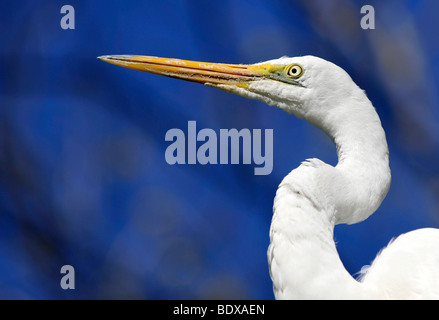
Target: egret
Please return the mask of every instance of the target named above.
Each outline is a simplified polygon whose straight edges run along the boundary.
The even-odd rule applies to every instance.
[[[276,299],[439,299],[439,229],[429,228],[420,229],[403,234],[390,242],[377,256],[369,267],[363,268],[358,279],[353,278],[344,267],[338,254],[333,234],[335,224],[355,224],[366,219],[377,210],[389,190],[391,179],[387,141],[378,114],[366,95],[343,69],[332,63],[314,56],[286,57],[250,65],[210,63],[144,56],[115,55],[98,57],[103,61],[129,68],[205,84],[249,98],[259,100],[305,120],[323,130],[334,142],[337,148],[338,162],[336,166],[332,166],[318,159],[309,159],[293,170],[282,180],[275,195],[268,251],[269,270]]]

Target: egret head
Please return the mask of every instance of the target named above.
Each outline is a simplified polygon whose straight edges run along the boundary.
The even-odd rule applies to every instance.
[[[280,108],[286,112],[305,119],[319,126],[331,107],[339,105],[336,100],[340,97],[346,97],[347,91],[357,88],[347,73],[342,69],[334,64],[320,58],[312,56],[295,57],[291,58],[286,57],[250,65],[243,65],[199,62],[185,60],[144,56],[118,55],[98,57],[101,60],[124,67],[213,86],[245,97],[262,101],[270,105]]]
[[[375,110],[363,91],[357,86],[343,69],[332,63],[314,56],[286,57],[250,65],[211,63],[144,56],[118,55],[98,57],[103,61],[129,68],[204,84],[211,86],[249,98],[256,99],[281,109],[288,113],[304,119],[320,128],[330,136],[337,145],[339,165],[343,165],[346,171],[355,172],[357,167],[367,162],[372,164],[383,163],[381,167],[377,168],[362,177],[362,181],[370,181],[366,190],[356,187],[360,182],[355,180],[346,192],[338,192],[346,185],[344,175],[339,175],[339,188],[335,188],[336,182],[332,176],[325,189],[334,201],[337,214],[335,221],[339,223],[355,223],[365,219],[374,212],[384,198],[390,185],[390,171],[388,165],[388,150],[383,129]],[[374,183],[378,178],[382,183]]]

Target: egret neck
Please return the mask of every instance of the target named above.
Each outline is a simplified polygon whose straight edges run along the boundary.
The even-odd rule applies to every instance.
[[[334,225],[341,223],[357,223],[367,218],[378,208],[388,191],[390,184],[390,174],[388,149],[384,131],[376,111],[362,90],[355,86],[349,96],[341,102],[335,96],[333,100],[325,99],[324,103],[336,103],[322,116],[304,115],[305,119],[321,128],[335,142],[339,161],[337,165],[333,167],[317,159],[310,159],[286,176],[280,185],[274,201],[274,212],[270,233],[271,243],[268,252],[268,256],[275,295],[279,299],[306,298],[310,299],[337,298],[342,299],[377,298],[378,294],[375,288],[356,281],[345,269],[339,257],[333,238]],[[324,106],[313,106],[320,108]]]

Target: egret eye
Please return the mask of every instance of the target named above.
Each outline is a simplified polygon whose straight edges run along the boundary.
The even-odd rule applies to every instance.
[[[294,78],[298,78],[302,75],[304,71],[302,67],[301,66],[297,64],[293,64],[293,65],[288,66],[286,72],[287,70],[287,75]]]

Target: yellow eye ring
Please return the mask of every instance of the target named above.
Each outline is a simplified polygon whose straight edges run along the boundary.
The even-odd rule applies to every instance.
[[[288,66],[286,70],[286,72],[288,76],[296,79],[303,75],[304,71],[302,67],[300,65],[296,64],[291,64],[293,65]]]

